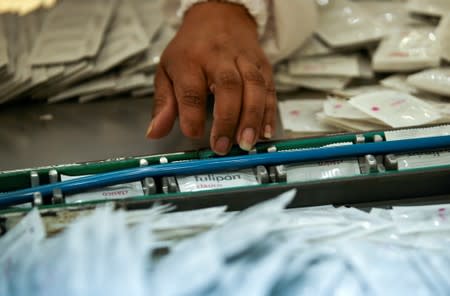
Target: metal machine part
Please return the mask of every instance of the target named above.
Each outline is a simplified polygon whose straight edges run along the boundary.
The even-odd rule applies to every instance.
[[[52,204],[59,204],[64,203],[64,196],[61,189],[59,188],[55,188],[53,191],[53,195],[51,200],[52,202]],[[59,182],[59,174],[57,170],[53,169],[49,171],[49,183],[52,184]]]
[[[155,180],[151,177],[147,177],[142,180],[142,186],[144,194],[145,195],[157,194],[157,188]],[[142,167],[148,166],[148,161],[145,159],[140,159],[139,162],[139,166]]]

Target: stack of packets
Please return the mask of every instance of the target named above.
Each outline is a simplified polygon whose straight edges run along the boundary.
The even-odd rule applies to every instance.
[[[153,93],[153,73],[163,50],[174,34],[171,29],[162,25],[163,21],[160,11],[158,1],[136,0],[75,0],[53,1],[20,1],[0,1],[0,104],[20,100],[43,100],[52,103],[76,98],[81,102],[87,102],[99,98],[127,94],[135,96],[145,96]]]
[[[317,1],[320,15],[319,22],[315,33],[307,43],[287,60],[276,67],[275,79],[280,92],[293,92],[295,96],[279,102],[280,117],[285,131],[296,136],[324,134],[341,131],[363,131],[449,122],[450,115],[450,1],[435,0],[383,1],[333,0],[329,1]],[[318,99],[314,99],[301,89],[316,91],[322,94]]]
[[[225,211],[223,207],[176,213],[163,213],[171,208],[159,206],[151,209],[126,212],[108,207],[99,208],[77,219],[61,233],[48,237],[44,220],[52,215],[41,215],[34,209],[0,239],[0,295],[251,295],[447,295],[450,288],[450,226],[449,205],[398,207],[391,209],[373,209],[369,212],[353,208],[326,206],[284,210],[296,193],[291,190],[276,198],[259,204],[239,213]]]
[[[317,1],[320,17],[316,32],[306,44],[288,59],[275,67],[275,79],[279,93],[294,92],[298,100],[280,101],[279,108],[283,127],[289,133],[297,136],[322,134],[340,131],[359,131],[445,122],[450,119],[450,65],[450,2],[443,0],[400,0],[382,1],[332,0]],[[164,21],[157,0],[28,0],[0,1],[0,104],[22,100],[40,100],[52,103],[75,99],[82,103],[102,98],[121,96],[151,96],[154,90],[153,80],[155,69],[165,48],[175,33]],[[301,89],[320,91],[322,99],[311,100]]]
[[[42,8],[47,8],[51,7],[55,4],[57,0],[17,0],[13,1],[7,0],[0,0],[0,13],[16,13],[20,15],[24,15],[29,13],[37,9]]]

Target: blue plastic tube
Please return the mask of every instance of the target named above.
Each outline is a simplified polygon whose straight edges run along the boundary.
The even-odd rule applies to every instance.
[[[250,168],[259,165],[273,165],[300,162],[317,161],[349,157],[363,156],[369,154],[385,154],[427,150],[434,149],[450,148],[450,136],[435,137],[401,140],[331,147],[315,148],[304,150],[225,157],[155,165],[144,167],[128,169],[88,176],[72,180],[9,192],[0,194],[0,208],[32,201],[34,192],[39,192],[44,196],[51,196],[54,189],[59,188],[65,194],[74,193],[117,184],[141,180],[147,177],[154,177],[178,175],[192,175]]]

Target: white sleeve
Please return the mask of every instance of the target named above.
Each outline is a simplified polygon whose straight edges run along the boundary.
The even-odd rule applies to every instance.
[[[314,0],[268,0],[269,18],[266,25],[266,29],[261,41],[265,52],[271,62],[275,63],[287,57],[300,47],[314,31],[318,21],[318,17],[316,4]]]
[[[318,16],[317,15],[315,0],[224,0],[229,2],[241,4],[245,6],[254,18],[258,26],[258,30],[262,47],[271,62],[275,63],[287,57],[300,47],[303,43],[312,33],[316,25]],[[208,0],[162,0],[162,8],[168,23],[177,27],[181,22],[184,14],[193,4],[201,2],[205,2]]]

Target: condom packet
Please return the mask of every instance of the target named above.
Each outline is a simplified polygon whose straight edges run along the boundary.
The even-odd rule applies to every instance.
[[[296,88],[302,87],[307,89],[323,91],[338,90],[343,88],[351,81],[351,77],[327,76],[318,76],[296,75],[292,75],[288,73],[284,72],[276,72],[275,77],[274,77],[277,84],[294,86]]]
[[[327,44],[334,48],[360,47],[381,39],[384,34],[384,27],[375,21],[371,15],[362,7],[357,3],[345,0],[338,0],[334,1],[324,1],[319,3],[319,23],[316,32]]]
[[[371,118],[369,115],[352,106],[346,99],[337,98],[333,97],[329,97],[324,101],[323,106],[323,110],[325,115],[330,117],[343,119],[360,120],[370,120]]]
[[[303,57],[309,57],[327,55],[332,54],[333,50],[325,45],[321,40],[314,36],[311,36],[305,43],[302,47],[291,55],[291,58],[296,59]]]
[[[450,62],[450,29],[449,31],[450,25],[450,9],[449,11],[445,16],[444,15],[440,21],[438,28],[436,29],[436,33],[440,42],[441,48],[441,56],[445,61]]]
[[[443,16],[448,13],[450,13],[450,2],[446,0],[409,0],[407,4],[407,10],[411,13],[423,14],[438,17]]]
[[[46,230],[39,211],[35,208],[30,211],[10,230],[0,238],[0,295],[13,295],[17,287],[17,279],[22,276],[22,263],[24,260],[28,260],[33,253],[40,245],[44,240],[46,236]]]
[[[359,1],[358,4],[368,12],[377,23],[382,24],[385,29],[385,32],[394,32],[404,27],[412,25],[422,25],[426,24],[426,22],[415,17],[409,13],[406,8],[406,3],[403,1],[384,1],[371,0],[367,1]]]
[[[314,57],[308,57],[290,60],[288,63],[288,70],[291,75],[320,76],[328,76],[351,77],[360,77],[360,67],[359,60],[357,55],[326,55],[328,56]]]
[[[420,125],[436,122],[442,118],[439,112],[434,107],[420,99],[409,94],[395,91],[380,91],[361,95],[351,98],[349,102],[352,106],[385,123],[392,127],[402,127]]]
[[[420,70],[429,67],[437,67],[440,63],[440,45],[434,27],[424,26],[418,27],[409,27],[393,33],[384,39],[375,52],[372,62],[374,70],[378,72],[406,72]]]
[[[404,74],[393,74],[381,80],[380,79],[380,84],[385,87],[390,88],[394,90],[407,93],[414,94],[418,93],[418,89],[413,86],[407,82],[408,75]]]
[[[334,127],[339,130],[354,132],[361,131],[366,131],[381,130],[386,128],[386,124],[379,124],[374,122],[377,120],[364,120],[344,119],[327,116],[324,112],[319,112],[316,116],[319,121],[323,123]]]
[[[450,204],[444,204],[440,205],[419,206],[421,207],[413,206],[393,207],[390,213],[397,228],[400,233],[411,233],[435,231],[450,231]]]
[[[391,90],[391,89],[381,85],[377,84],[370,84],[368,85],[354,86],[348,87],[341,89],[333,89],[333,90],[329,92],[333,95],[345,98],[350,98],[359,95],[375,92],[380,91]]]
[[[412,75],[408,76],[407,81],[409,84],[421,90],[433,93],[434,94],[450,97],[450,67],[446,67],[440,68],[426,70]]]
[[[319,134],[337,130],[330,126],[320,123],[316,117],[316,113],[321,112],[324,100],[322,99],[296,99],[292,100],[279,101],[278,103],[281,120],[284,130],[296,133],[309,134]]]

